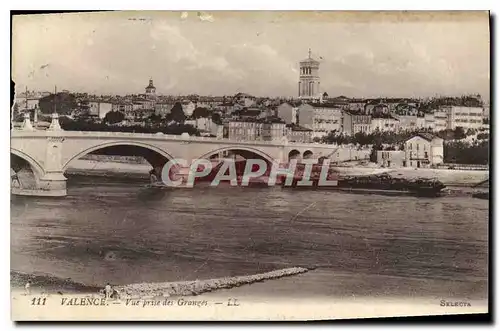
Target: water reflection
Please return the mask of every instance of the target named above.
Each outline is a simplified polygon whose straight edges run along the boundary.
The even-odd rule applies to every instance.
[[[475,284],[486,281],[487,273],[487,240],[488,202],[478,199],[460,198],[421,199],[413,197],[391,197],[315,191],[311,192],[275,189],[211,188],[168,190],[145,190],[143,184],[98,183],[88,184],[71,181],[71,195],[63,199],[12,198],[12,270],[45,272],[91,284],[107,282],[126,283],[215,277],[260,272],[278,268],[297,266],[312,266],[331,271],[332,277],[340,272],[366,278],[362,275],[378,275],[404,288],[404,279],[434,279]]]

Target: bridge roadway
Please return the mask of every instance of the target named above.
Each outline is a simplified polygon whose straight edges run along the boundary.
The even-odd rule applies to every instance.
[[[287,161],[291,156],[302,158],[317,158],[326,157],[335,161],[341,161],[346,158],[353,158],[353,154],[360,152],[353,149],[347,152],[334,145],[317,144],[291,143],[285,140],[281,141],[237,141],[205,137],[190,136],[186,134],[181,135],[151,134],[117,132],[65,131],[60,128],[57,115],[53,114],[52,123],[48,130],[35,130],[26,116],[22,128],[11,130],[11,153],[27,162],[33,170],[39,191],[50,191],[49,195],[66,195],[66,180],[64,173],[72,161],[80,158],[89,153],[99,153],[117,155],[136,155],[145,157],[153,166],[163,166],[168,160],[177,159],[191,160],[201,158],[209,158],[214,155],[219,155],[226,151],[235,153],[247,158],[252,157],[261,158],[271,163]],[[360,159],[365,158],[364,154],[360,155]]]

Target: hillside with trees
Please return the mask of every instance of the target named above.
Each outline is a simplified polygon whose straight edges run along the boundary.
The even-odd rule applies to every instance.
[[[52,114],[55,109],[57,113],[62,115],[69,114],[78,107],[76,100],[73,94],[62,92],[55,94],[51,94],[40,99],[39,104],[40,112],[44,114]]]
[[[483,102],[480,94],[476,95],[465,95],[458,97],[439,97],[424,101],[421,102],[418,109],[425,113],[429,113],[430,111],[438,109],[443,106],[454,106],[477,107],[483,107]]]
[[[190,135],[199,136],[200,134],[198,130],[191,125],[178,123],[166,124],[161,124],[153,127],[153,126],[146,127],[137,125],[131,126],[125,126],[109,125],[105,122],[101,123],[96,123],[91,121],[79,120],[73,120],[66,116],[62,116],[58,119],[63,130],[72,131],[97,131],[120,132],[143,133],[156,133],[160,132],[166,134],[179,135],[185,132]]]

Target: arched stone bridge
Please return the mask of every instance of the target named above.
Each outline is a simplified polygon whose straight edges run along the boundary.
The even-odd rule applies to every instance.
[[[169,160],[174,159],[184,159],[188,161],[200,158],[209,158],[225,151],[234,152],[245,157],[257,157],[262,158],[269,162],[280,161],[286,161],[291,157],[317,158],[326,157],[334,160],[339,146],[319,144],[311,144],[289,143],[285,141],[232,141],[228,139],[223,139],[177,135],[125,133],[121,132],[91,132],[63,131],[59,126],[58,119],[55,114],[48,130],[34,130],[26,117],[22,128],[11,130],[11,153],[27,162],[31,167],[37,181],[37,185],[40,190],[55,191],[53,195],[66,195],[66,180],[64,173],[72,161],[80,158],[90,153],[102,152],[106,154],[121,155],[139,155],[144,157],[154,166],[161,166]]]

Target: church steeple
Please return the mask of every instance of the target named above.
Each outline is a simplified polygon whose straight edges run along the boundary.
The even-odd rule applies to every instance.
[[[319,68],[320,62],[312,58],[310,47],[308,50],[308,58],[302,61],[300,61],[299,65],[300,69],[299,73],[298,92],[298,97],[304,99],[320,99],[320,85]]]
[[[153,79],[151,78],[150,78],[148,86],[145,89],[146,95],[151,96],[155,96],[156,94],[156,89],[153,83]]]

